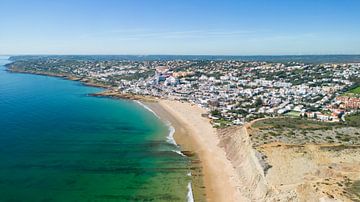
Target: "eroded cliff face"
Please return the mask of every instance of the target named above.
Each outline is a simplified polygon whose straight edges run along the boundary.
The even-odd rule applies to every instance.
[[[220,146],[224,148],[228,159],[232,162],[232,164],[236,171],[237,175],[236,177],[240,180],[239,190],[247,197],[252,201],[265,201],[267,197],[271,194],[271,190],[269,187],[264,174],[265,170],[262,165],[261,160],[257,157],[256,152],[252,147],[252,144],[248,134],[245,127],[231,127],[229,128],[219,130]]]
[[[242,127],[232,127],[219,130],[218,132],[220,139],[220,146],[223,147],[226,153],[227,157],[231,162],[236,171],[237,177],[240,183],[239,188],[240,192],[251,201],[281,201],[285,202],[294,201],[302,201],[299,197],[295,189],[286,189],[282,190],[275,187],[268,181],[266,174],[271,167],[267,162],[265,156],[254,149],[248,133],[247,126]]]
[[[310,202],[327,201],[353,201],[359,198],[358,189],[356,184],[360,179],[360,146],[349,146],[329,144],[327,145],[321,144],[291,145],[279,142],[263,145],[258,149],[267,156],[267,162],[273,166],[266,175],[266,180],[279,194],[273,196],[274,199],[282,199],[288,191],[294,193],[294,198],[298,201]]]
[[[360,150],[356,145],[350,148],[332,145],[328,146],[320,145],[289,145],[279,142],[263,145],[261,147],[254,149],[246,127],[232,127],[219,130],[220,144],[224,149],[228,158],[231,162],[236,171],[236,177],[239,183],[239,191],[251,201],[302,201],[306,202],[329,201],[351,201],[352,196],[346,185],[350,182],[356,182],[360,180]]]

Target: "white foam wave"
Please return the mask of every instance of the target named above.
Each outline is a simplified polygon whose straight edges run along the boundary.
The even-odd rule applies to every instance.
[[[174,138],[175,129],[171,124],[170,122],[166,122],[167,127],[168,125],[169,131],[167,138],[167,142],[176,146],[178,146]]]
[[[189,182],[187,187],[188,189],[187,198],[187,202],[194,202],[194,199],[192,190],[192,186],[191,182]]]
[[[177,150],[171,150],[174,152],[184,157],[186,157],[186,155],[184,155],[181,151]]]
[[[137,100],[134,101],[144,108],[152,113],[158,118],[160,119],[160,117],[150,108],[141,102]]]
[[[168,127],[169,132],[167,138],[166,138],[168,143],[171,144],[172,144],[179,150],[171,150],[174,152],[184,157],[186,157],[187,156],[183,154],[179,148],[179,147],[174,138],[175,129],[171,124],[169,121],[164,121],[165,123]],[[194,202],[194,199],[192,190],[192,186],[191,182],[189,182],[187,187],[188,191],[187,196],[187,202]],[[134,101],[144,108],[152,113],[158,118],[161,120],[162,120],[153,110],[141,102],[139,101]],[[187,176],[191,176],[191,172],[190,171],[187,175]]]
[[[167,138],[166,136],[166,141],[170,144],[174,145],[175,146],[179,149],[179,147],[174,138],[175,129],[171,124],[169,121],[164,121],[163,119],[164,122],[168,127],[169,132]],[[144,108],[152,113],[158,118],[162,120],[153,110],[141,102],[136,100],[135,101],[135,102]],[[187,157],[179,150],[171,150],[176,153],[184,157]]]

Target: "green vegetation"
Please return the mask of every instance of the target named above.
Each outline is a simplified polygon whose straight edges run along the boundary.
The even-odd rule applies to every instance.
[[[290,116],[279,118],[273,118],[261,120],[256,122],[252,125],[253,131],[251,136],[255,146],[257,146],[273,142],[278,142],[278,141],[291,144],[306,144],[310,143],[317,144],[324,144],[333,143],[345,145],[360,145],[360,115],[357,114],[349,116],[349,122],[343,123],[322,122],[298,118],[293,118]]]
[[[288,116],[295,117],[300,117],[300,112],[292,111],[289,112],[284,115]]]
[[[214,119],[214,123],[217,123],[218,125],[214,127],[217,128],[224,128],[230,125],[231,125],[232,122],[228,120],[226,120],[222,118],[221,119],[215,120]]]
[[[221,116],[221,112],[218,110],[216,109],[212,111],[211,110],[210,114],[215,117],[220,117]]]
[[[360,97],[360,77],[358,76],[352,76],[351,78],[350,76],[350,81],[354,83],[353,85],[346,88],[348,90],[342,95],[347,96],[351,96]]]
[[[347,92],[350,93],[360,95],[360,86],[357,87],[352,89]]]
[[[143,78],[147,78],[155,74],[155,71],[153,70],[147,70],[149,71],[141,72],[136,72],[133,74],[126,74],[124,75],[112,76],[116,79],[122,79],[130,81],[133,80],[138,80]]]
[[[255,102],[255,107],[259,107],[263,105],[263,102],[261,98],[257,98]]]
[[[345,116],[345,120],[346,120],[345,124],[348,126],[356,127],[360,127],[360,112],[358,112],[356,113],[351,115]]]
[[[317,121],[309,120],[297,118],[271,118],[273,119],[268,119],[256,122],[253,126],[254,128],[267,129],[275,128],[276,129],[284,129],[288,128],[292,129],[313,130],[320,130],[318,129],[325,130],[332,129],[332,127],[342,126],[340,125],[342,124],[338,123],[321,122]]]

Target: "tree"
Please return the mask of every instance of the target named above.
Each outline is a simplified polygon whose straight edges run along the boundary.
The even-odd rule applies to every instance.
[[[263,102],[261,98],[260,97],[256,99],[255,103],[255,107],[259,107],[263,105]]]
[[[217,109],[211,111],[211,115],[217,117],[221,116],[221,112]]]

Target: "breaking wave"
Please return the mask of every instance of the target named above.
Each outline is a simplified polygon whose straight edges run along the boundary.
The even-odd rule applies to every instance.
[[[194,199],[192,190],[192,186],[191,182],[189,182],[187,187],[188,189],[187,198],[187,202],[194,202]]]
[[[141,102],[137,100],[135,100],[135,102],[147,110],[154,114],[157,118],[161,119],[153,110]]]
[[[174,152],[184,157],[187,157],[181,151],[178,144],[176,142],[174,138],[175,129],[171,124],[169,121],[165,121],[160,118],[161,117],[149,107],[142,103],[142,102],[135,100],[135,102],[144,108],[149,111],[153,114],[158,118],[164,122],[168,128],[169,132],[166,138],[166,141],[170,144],[176,147],[176,150],[171,150]]]

